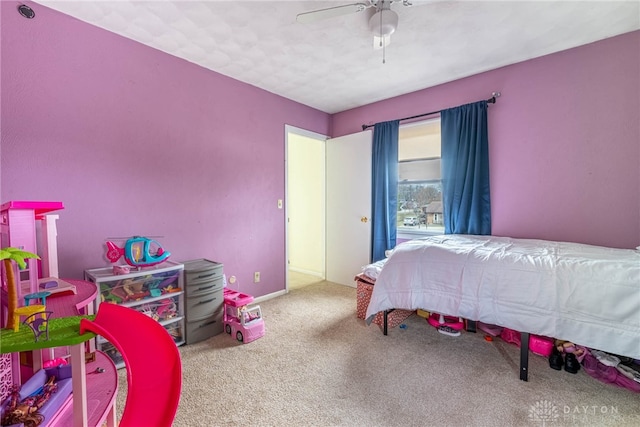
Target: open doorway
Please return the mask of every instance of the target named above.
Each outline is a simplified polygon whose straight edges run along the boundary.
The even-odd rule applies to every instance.
[[[326,176],[325,153],[326,136],[287,125],[285,129],[286,141],[285,167],[286,171],[286,190],[285,205],[287,222],[286,227],[287,291],[325,280],[325,180]]]

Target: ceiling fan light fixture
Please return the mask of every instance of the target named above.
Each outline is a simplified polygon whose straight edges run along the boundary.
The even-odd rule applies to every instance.
[[[369,28],[373,35],[379,37],[388,36],[392,34],[396,29],[398,24],[398,17],[397,13],[389,9],[381,9],[372,16],[369,21]]]
[[[380,37],[374,34],[373,39],[373,46],[374,50],[382,49],[384,47],[389,46],[391,40],[391,36],[389,35]]]

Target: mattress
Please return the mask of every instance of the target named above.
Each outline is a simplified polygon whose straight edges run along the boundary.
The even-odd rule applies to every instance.
[[[610,248],[574,243],[490,236],[444,235],[409,241],[398,245],[379,272],[366,315],[368,323],[380,311],[394,308],[427,310],[568,341],[617,354],[640,359],[640,250]]]

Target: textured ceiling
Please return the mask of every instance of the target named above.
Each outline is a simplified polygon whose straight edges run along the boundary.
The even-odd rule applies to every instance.
[[[480,1],[413,0],[413,7],[405,7],[401,1],[390,6],[399,14],[399,25],[384,53],[373,49],[373,39],[366,25],[373,9],[305,24],[296,23],[296,15],[301,12],[353,3],[349,1],[126,1],[74,1],[42,0],[36,2],[82,20],[257,87],[329,113],[338,112],[547,54],[640,29],[640,0],[610,1]]]

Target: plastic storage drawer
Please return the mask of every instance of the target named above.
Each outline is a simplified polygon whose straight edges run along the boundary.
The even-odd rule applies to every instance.
[[[187,341],[190,344],[204,340],[223,332],[223,311],[221,310],[213,315],[198,321],[188,322],[186,327]]]
[[[186,321],[185,326],[186,343],[190,344],[207,339],[224,331],[222,318],[224,299],[224,283],[223,264],[205,259],[196,259],[184,262],[185,312]]]
[[[186,311],[188,315],[188,321],[194,321],[210,315],[219,310],[224,301],[222,289],[220,290],[192,297],[188,296],[186,299]]]

